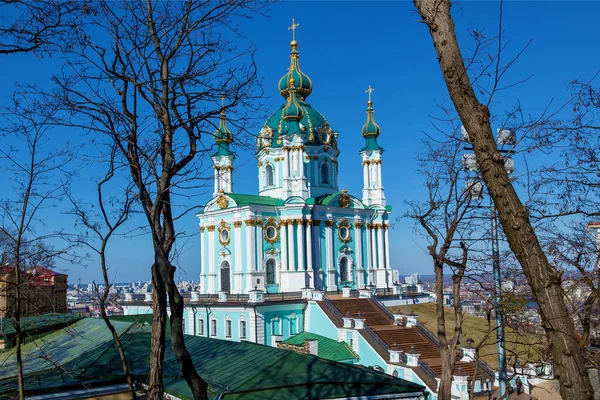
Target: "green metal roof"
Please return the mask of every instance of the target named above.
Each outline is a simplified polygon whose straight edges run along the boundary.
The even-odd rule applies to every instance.
[[[283,200],[267,196],[253,195],[247,194],[225,193],[228,196],[234,200],[238,206],[253,205],[281,206],[285,204]]]
[[[21,330],[28,336],[40,334],[44,332],[52,331],[70,324],[83,318],[83,317],[67,314],[50,313],[38,316],[29,316],[21,318]],[[15,335],[14,318],[4,318],[2,321],[2,331],[7,339],[12,339]]]
[[[318,340],[318,356],[321,358],[333,361],[341,361],[356,360],[358,357],[346,343],[337,341],[320,335],[308,332],[303,332],[289,338],[282,343],[298,346],[303,346],[306,340]]]
[[[193,358],[198,372],[208,383],[211,397],[221,396],[222,400],[279,398],[283,399],[334,398],[356,397],[406,393],[423,393],[424,387],[365,368],[326,360],[273,347],[193,336],[186,336],[186,346]],[[120,361],[110,333],[101,319],[86,318],[23,347],[25,382],[27,394],[54,392],[124,382]],[[148,359],[151,333],[149,325],[115,320],[115,327],[121,337],[133,375],[144,382],[149,372]],[[164,379],[167,392],[182,399],[192,399],[191,392],[185,383],[171,349],[171,344],[168,338],[165,344]],[[8,396],[17,390],[16,370],[16,358],[13,350],[3,352],[0,367],[0,392]]]

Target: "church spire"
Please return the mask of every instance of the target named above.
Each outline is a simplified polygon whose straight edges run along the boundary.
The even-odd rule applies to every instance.
[[[372,150],[381,149],[377,142],[377,138],[380,133],[380,128],[374,120],[373,114],[374,112],[373,107],[373,103],[371,99],[371,94],[374,90],[370,85],[366,91],[368,94],[367,122],[363,125],[361,132],[362,135],[365,139],[365,146],[360,150]]]
[[[369,85],[367,90],[368,96],[367,121],[362,128],[361,133],[365,140],[365,144],[360,152],[363,168],[363,203],[368,206],[386,206],[386,200],[382,183],[382,173],[381,169],[383,148],[377,143],[377,139],[380,133],[380,128],[373,119],[373,103],[371,99],[371,93],[375,90]]]
[[[219,126],[213,135],[217,146],[217,150],[211,157],[214,164],[214,191],[213,195],[215,196],[222,192],[232,193],[233,189],[232,175],[235,156],[230,147],[230,145],[233,141],[233,135],[227,126],[225,110],[223,106],[221,110]]]
[[[308,76],[300,70],[299,62],[298,43],[295,38],[295,30],[301,24],[297,23],[292,18],[292,25],[287,29],[292,31],[292,40],[290,44],[292,50],[290,54],[290,66],[287,73],[280,79],[278,85],[280,93],[283,97],[287,98],[290,88],[289,83],[292,78],[294,81],[294,88],[302,101],[305,99],[312,93],[312,81]]]
[[[212,156],[227,155],[233,155],[229,146],[233,141],[233,135],[227,126],[226,120],[226,116],[224,108],[222,107],[220,117],[220,122],[219,126],[213,135],[218,148],[216,153]]]

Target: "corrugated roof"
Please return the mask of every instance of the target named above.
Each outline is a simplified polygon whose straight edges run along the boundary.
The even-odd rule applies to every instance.
[[[308,332],[302,332],[289,338],[282,343],[284,343],[296,346],[303,346],[306,340],[318,340],[318,357],[333,361],[343,361],[354,360],[358,358],[348,345],[344,342],[340,342],[320,335]]]
[[[266,346],[192,336],[186,336],[186,346],[193,357],[198,373],[209,383],[209,391],[212,396],[222,395],[224,400],[234,399],[295,398],[333,398],[401,393],[423,393],[423,387],[366,368],[325,360],[312,356]],[[102,320],[87,318],[23,347],[26,390],[30,393],[57,391],[88,386],[111,384],[124,381],[119,357],[109,332]],[[123,321],[114,321],[115,327],[121,336],[132,372],[138,379],[145,381],[149,368],[150,326],[145,323],[140,324]],[[167,392],[183,399],[192,398],[191,393],[180,373],[168,339],[165,344],[166,351],[164,369],[164,376]],[[0,352],[0,393],[13,394],[17,389],[16,373],[16,361],[14,351]]]

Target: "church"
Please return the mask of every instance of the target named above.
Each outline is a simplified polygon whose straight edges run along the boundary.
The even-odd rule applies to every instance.
[[[436,400],[441,369],[440,342],[420,322],[416,313],[393,313],[385,306],[394,304],[403,296],[400,283],[394,281],[390,262],[389,219],[391,208],[386,202],[381,173],[383,148],[378,143],[380,128],[375,122],[371,96],[373,89],[369,87],[365,124],[352,132],[338,133],[308,101],[313,89],[312,81],[299,67],[298,41],[292,39],[289,71],[277,82],[283,103],[267,120],[257,134],[256,146],[258,194],[238,194],[234,188],[234,154],[231,147],[236,137],[228,128],[225,112],[221,112],[219,126],[215,134],[213,197],[199,215],[201,269],[199,286],[186,297],[183,326],[185,334],[225,341],[250,342],[314,356],[339,363],[365,366],[424,387],[427,393],[423,398]],[[495,380],[494,371],[476,359],[475,348],[465,346],[453,372],[452,397],[468,400],[470,387],[476,396],[490,396]],[[363,191],[359,198],[338,186],[338,142],[345,137],[362,134],[365,143],[357,152],[363,168]],[[129,293],[121,305],[126,316],[152,313],[152,296],[148,293],[142,302]]]
[[[215,132],[216,151],[211,155],[214,163],[214,195],[199,215],[201,264],[200,292],[204,294],[228,293],[245,295],[254,289],[268,293],[296,292],[306,288],[335,292],[346,286],[357,290],[371,285],[379,289],[390,288],[393,282],[390,259],[389,218],[391,207],[386,204],[381,172],[383,148],[377,142],[380,130],[373,117],[372,87],[368,89],[366,121],[363,127],[341,135],[330,126],[328,120],[307,101],[313,90],[312,80],[300,69],[298,43],[295,39],[291,41],[290,68],[277,84],[284,103],[267,120],[257,135],[256,146],[258,194],[243,194],[235,192],[234,155],[230,147],[235,138],[228,128],[225,112],[221,112],[219,129]],[[339,188],[338,140],[343,140],[344,135],[359,135],[359,130],[365,140],[356,160],[363,165],[363,191],[359,198]]]

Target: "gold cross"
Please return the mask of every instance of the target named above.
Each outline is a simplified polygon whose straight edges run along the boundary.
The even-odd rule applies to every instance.
[[[225,96],[223,96],[225,95],[221,96],[221,102],[223,108],[224,106],[224,104]]]
[[[367,92],[368,94],[368,100],[371,101],[371,94],[375,89],[373,88],[369,85],[368,89],[364,92]]]
[[[300,25],[299,23],[297,24],[296,25],[295,20],[293,17],[292,21],[292,25],[287,29],[292,31],[292,40],[295,40],[295,29]]]

